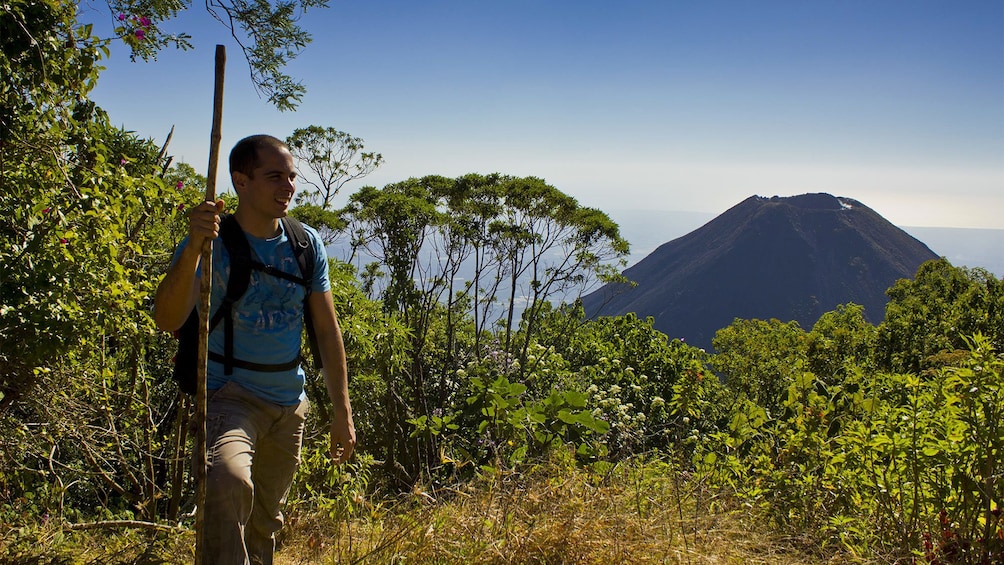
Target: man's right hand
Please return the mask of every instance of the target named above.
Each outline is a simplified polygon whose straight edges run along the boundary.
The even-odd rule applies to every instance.
[[[189,211],[189,236],[190,244],[196,249],[201,250],[204,242],[207,238],[214,239],[219,235],[220,215],[225,209],[225,205],[223,200],[218,200],[215,202],[203,202]]]

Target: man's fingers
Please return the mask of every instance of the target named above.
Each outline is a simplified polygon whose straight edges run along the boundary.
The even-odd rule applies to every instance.
[[[331,448],[331,457],[336,464],[341,464],[346,462],[350,459],[355,447],[351,442],[347,445],[342,443],[333,444]]]
[[[189,214],[190,226],[190,231],[193,238],[217,238],[219,231],[220,214],[225,207],[223,201],[221,200],[215,202],[203,202],[191,209]]]
[[[330,453],[333,460],[336,464],[347,462],[353,454],[356,442],[354,427],[351,420],[351,415],[344,421],[337,419],[331,423],[330,440]]]

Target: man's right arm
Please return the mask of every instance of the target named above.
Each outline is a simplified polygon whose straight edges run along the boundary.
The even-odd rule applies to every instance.
[[[182,250],[180,255],[171,266],[158,287],[154,302],[153,317],[158,328],[167,331],[174,331],[181,327],[195,305],[199,295],[200,285],[199,279],[196,274],[201,256],[201,246],[197,247],[189,241]]]
[[[217,238],[219,230],[219,214],[224,209],[222,200],[215,203],[205,202],[194,208],[189,214],[189,239],[159,285],[154,301],[153,318],[158,328],[167,331],[174,331],[181,327],[198,301],[200,290],[200,282],[197,276],[204,240]]]

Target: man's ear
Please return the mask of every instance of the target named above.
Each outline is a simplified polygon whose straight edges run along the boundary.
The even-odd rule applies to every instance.
[[[232,171],[231,174],[232,185],[239,196],[249,179],[247,174],[238,171]]]

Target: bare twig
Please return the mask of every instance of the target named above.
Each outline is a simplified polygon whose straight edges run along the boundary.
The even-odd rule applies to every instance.
[[[81,530],[112,529],[124,528],[141,529],[160,531],[176,533],[188,531],[188,529],[180,526],[133,520],[110,520],[97,522],[70,524],[65,525],[66,529],[77,531]]]

